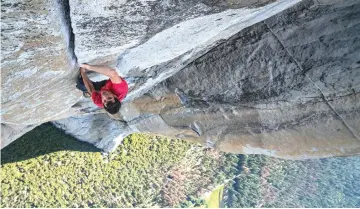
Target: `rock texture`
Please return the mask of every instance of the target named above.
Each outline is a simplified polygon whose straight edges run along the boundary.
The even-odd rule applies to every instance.
[[[98,62],[114,64],[121,53],[125,52],[127,48],[132,48],[141,45],[157,34],[176,25],[178,35],[185,35],[184,32],[178,32],[185,26],[192,28],[185,34],[190,37],[194,33],[200,33],[206,39],[211,38],[211,36],[201,33],[201,29],[196,29],[194,24],[190,23],[179,25],[179,23],[216,13],[222,12],[230,8],[240,8],[250,6],[258,6],[267,4],[274,1],[272,0],[234,1],[226,2],[204,0],[200,1],[184,0],[145,1],[141,0],[128,1],[126,0],[119,1],[115,0],[105,1],[90,1],[85,4],[80,0],[70,0],[72,26],[75,37],[75,52],[80,62]],[[235,20],[231,24],[235,23],[237,17],[229,18],[223,20],[219,16],[217,25],[210,21],[202,21],[203,24],[211,24],[214,28],[218,25],[225,25],[221,22],[227,21],[230,19]],[[247,16],[246,12],[233,11],[232,16]],[[179,42],[173,38],[171,47],[175,47]],[[152,47],[159,47],[152,43]],[[165,48],[160,45],[164,51]]]
[[[98,114],[96,115],[89,115],[78,118],[79,117],[71,117],[67,119],[58,120],[54,125],[61,129],[65,129],[67,133],[71,134],[80,140],[85,141],[91,143],[100,148],[105,149],[109,147],[117,147],[123,138],[132,133],[132,131],[128,128],[124,122],[114,120],[106,114]],[[96,116],[96,120],[92,119]],[[119,140],[116,139],[119,138]]]
[[[63,79],[65,90],[60,92],[56,102],[64,107],[59,114],[54,114],[55,109],[43,109],[41,113],[50,116],[37,115],[23,107],[26,111],[22,117],[12,114],[7,106],[2,114],[4,125],[12,124],[25,125],[37,124],[41,121],[56,120],[53,124],[80,139],[92,143],[106,151],[112,151],[128,133],[145,132],[193,140],[228,152],[254,154],[264,154],[283,158],[296,159],[354,155],[360,153],[360,106],[358,101],[360,86],[360,2],[355,0],[343,1],[320,1],[306,0],[299,3],[295,1],[248,1],[204,1],[199,2],[187,1],[140,1],[124,2],[108,1],[84,4],[80,1],[71,1],[69,14],[74,35],[74,50],[79,62],[106,63],[116,67],[119,73],[125,76],[131,88],[119,115],[114,119],[95,108],[89,100],[83,99],[71,90],[75,70],[65,73],[68,79]],[[77,97],[77,102],[71,99],[61,100],[66,90],[70,97]],[[31,109],[40,109],[47,106],[40,104]],[[104,77],[94,75],[92,79],[99,80]],[[19,105],[13,102],[14,110],[19,110]],[[30,121],[25,124],[22,118]],[[246,9],[242,6],[253,6]]]
[[[62,114],[74,104],[79,98],[80,94],[74,91],[73,81],[71,71],[74,59],[68,51],[70,47],[69,38],[66,34],[64,23],[63,11],[59,11],[61,4],[49,0],[31,1],[2,1],[1,4],[2,13],[1,18],[2,33],[1,40],[1,80],[2,94],[1,101],[2,109],[1,113],[2,119],[2,123],[17,125],[29,125],[40,124]]]
[[[32,1],[25,1],[21,0],[9,1],[6,0],[1,2],[1,107],[1,139],[1,148],[7,145],[20,136],[40,124],[61,115],[75,103],[79,98],[80,94],[76,93],[69,95],[68,91],[74,91],[73,80],[71,79],[70,70],[75,60],[71,52],[70,40],[65,22],[62,3],[48,0]]]

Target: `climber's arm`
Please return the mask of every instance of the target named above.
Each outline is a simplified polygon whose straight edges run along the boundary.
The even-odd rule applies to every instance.
[[[99,65],[93,65],[83,64],[79,66],[82,67],[88,70],[97,72],[106,76],[110,77],[110,80],[114,83],[118,84],[122,82],[122,79],[115,70],[107,66]]]
[[[83,81],[88,92],[91,94],[96,91],[95,90],[95,89],[92,82],[91,81],[88,77],[86,73],[86,72],[85,68],[82,68],[81,66],[80,71],[81,75],[83,79]]]

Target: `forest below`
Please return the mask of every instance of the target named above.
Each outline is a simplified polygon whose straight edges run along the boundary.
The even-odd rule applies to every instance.
[[[103,153],[92,145],[79,141],[57,129],[49,123],[41,125],[12,143],[1,151],[1,207],[205,207],[209,206],[206,197],[214,190],[218,191],[221,207],[360,207],[360,157],[332,158],[298,161],[285,160],[259,155],[242,155],[225,153],[187,141],[143,134],[134,134],[126,138],[116,151],[111,153]]]

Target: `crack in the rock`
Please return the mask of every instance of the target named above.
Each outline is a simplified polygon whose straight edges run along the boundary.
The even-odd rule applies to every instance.
[[[67,45],[67,53],[69,61],[71,65],[71,68],[75,66],[77,62],[77,57],[75,53],[75,37],[71,23],[70,8],[69,0],[54,0],[56,8],[57,8],[58,15],[60,16],[61,29]]]
[[[307,76],[309,75],[305,75],[309,80],[318,90],[321,94],[322,96],[322,98],[329,107],[338,117],[344,125],[344,126],[348,128],[348,129],[354,137],[360,141],[360,137],[357,136],[350,126],[346,122],[342,117],[332,106],[329,102],[325,95],[321,89],[317,84],[312,81],[310,77]]]
[[[312,80],[306,73],[304,73],[306,77],[317,89],[320,93],[324,102],[326,103],[328,107],[332,110],[342,123],[356,139],[360,141],[360,137],[355,134],[350,125],[348,125],[344,119],[332,106],[327,99],[324,93],[320,87],[315,83]],[[272,30],[264,20],[263,22],[272,34],[283,48],[285,51],[295,63],[299,69],[303,72],[306,72],[300,64],[288,50],[283,43],[279,38]]]

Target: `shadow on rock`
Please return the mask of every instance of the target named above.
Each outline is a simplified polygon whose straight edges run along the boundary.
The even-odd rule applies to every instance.
[[[1,151],[1,164],[17,162],[33,158],[47,154],[63,150],[67,150],[85,152],[100,152],[101,150],[97,148],[90,144],[83,142],[77,140],[71,136],[66,134],[52,125],[51,123],[46,123],[37,127],[33,130],[25,134],[21,137],[3,149]]]

